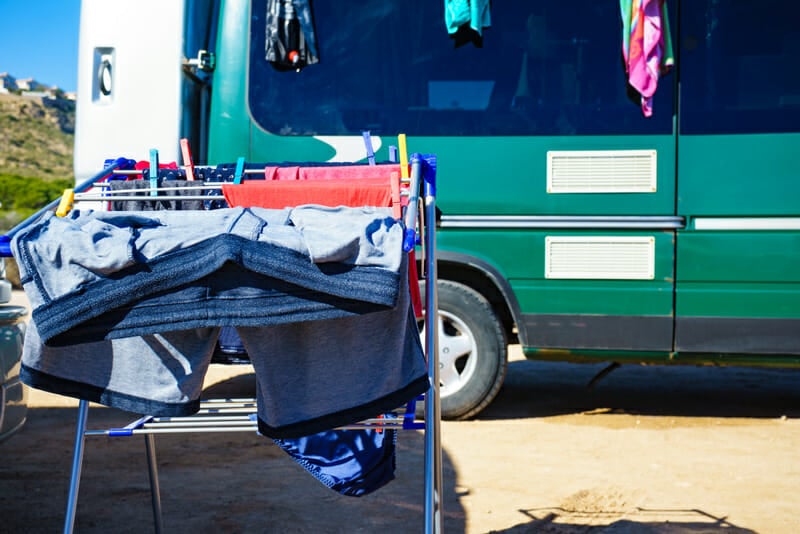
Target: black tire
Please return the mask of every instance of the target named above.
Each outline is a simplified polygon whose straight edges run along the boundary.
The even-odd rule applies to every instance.
[[[443,419],[460,420],[472,417],[488,406],[498,393],[505,377],[507,362],[507,344],[503,328],[487,299],[471,288],[453,281],[439,280],[438,285],[438,326],[441,415]],[[420,330],[424,347],[424,325],[420,324]],[[422,403],[418,403],[418,413],[422,413]]]

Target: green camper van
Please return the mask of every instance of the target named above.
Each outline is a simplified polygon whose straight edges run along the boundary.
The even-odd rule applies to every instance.
[[[276,68],[265,56],[268,0],[133,1],[84,0],[82,7],[75,164],[78,180],[95,173],[106,157],[145,157],[149,148],[159,148],[163,160],[180,160],[179,139],[189,138],[197,163],[233,162],[366,161],[363,133],[367,131],[378,160],[387,160],[400,132],[407,135],[409,151],[437,155],[438,254],[442,414],[453,419],[472,417],[489,404],[503,385],[509,344],[519,344],[526,358],[556,361],[797,367],[800,363],[800,68],[800,6],[776,0],[668,0],[664,28],[672,43],[674,66],[660,77],[649,117],[630,87],[622,58],[624,24],[617,3],[508,0],[490,4],[490,22],[476,38],[461,43],[446,26],[445,3],[426,0],[365,0],[351,4],[322,0],[310,3],[319,61],[299,70]],[[164,36],[156,45],[144,33]]]

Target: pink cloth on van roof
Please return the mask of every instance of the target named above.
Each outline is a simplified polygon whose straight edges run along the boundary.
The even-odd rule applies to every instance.
[[[648,118],[653,114],[652,104],[653,96],[656,91],[660,75],[667,73],[674,64],[666,4],[665,0],[620,0],[623,29],[623,54],[629,84],[640,93],[643,114]]]

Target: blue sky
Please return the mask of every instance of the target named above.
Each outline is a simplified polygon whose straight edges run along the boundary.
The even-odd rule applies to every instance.
[[[56,85],[66,91],[75,91],[77,87],[77,63],[80,5],[80,0],[0,0],[0,72],[7,72],[17,78],[34,78],[38,81],[50,85]]]

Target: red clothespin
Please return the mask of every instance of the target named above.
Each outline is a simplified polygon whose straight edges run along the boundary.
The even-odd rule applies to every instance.
[[[390,173],[391,179],[393,216],[398,220],[402,218],[402,206],[401,191],[400,176],[398,172],[394,171]]]
[[[187,181],[195,181],[194,166],[190,149],[188,139],[184,138],[180,139],[180,144],[182,155]]]
[[[380,423],[376,430],[378,434],[382,434],[383,432],[383,419],[385,418],[383,414],[379,414],[377,417],[378,420],[380,420]]]

